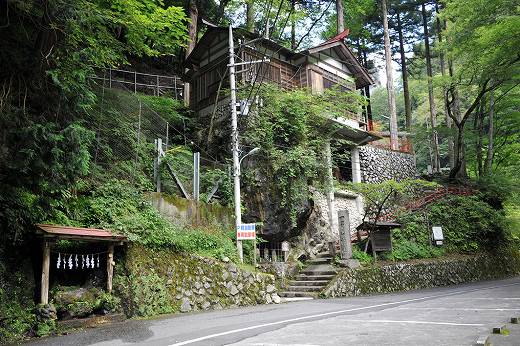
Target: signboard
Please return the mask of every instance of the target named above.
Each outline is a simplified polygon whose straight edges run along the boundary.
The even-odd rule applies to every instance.
[[[237,227],[237,240],[252,240],[256,239],[256,228],[254,223],[250,223],[252,224],[242,224],[238,226]]]
[[[443,245],[444,236],[443,235],[442,227],[438,226],[433,226],[432,229],[432,240],[435,246],[436,245]]]
[[[374,249],[374,251],[391,251],[392,249],[391,233],[390,230],[386,229],[387,230],[379,230],[371,232],[371,237],[372,245]]]

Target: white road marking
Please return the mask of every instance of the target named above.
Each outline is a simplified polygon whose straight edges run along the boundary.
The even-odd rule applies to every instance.
[[[410,307],[399,307],[394,309],[399,310],[431,310],[452,311],[520,311],[520,308],[466,308],[442,308],[416,307],[418,308]]]
[[[239,333],[245,331],[263,328],[293,322],[301,321],[323,317],[337,315],[349,312],[365,310],[373,308],[396,305],[406,303],[425,300],[434,298],[438,298],[478,291],[483,290],[506,287],[511,286],[520,285],[520,283],[512,283],[510,284],[500,285],[481,288],[462,290],[449,293],[429,296],[404,300],[393,302],[377,304],[369,306],[348,309],[335,311],[324,313],[305,316],[273,322],[260,324],[247,327],[230,330],[218,333],[211,334],[196,338],[187,340],[169,345],[170,346],[180,346],[190,344],[201,341],[227,335]]]
[[[424,324],[437,325],[460,326],[484,326],[484,324],[475,324],[461,323],[443,322],[425,321],[403,320],[364,320],[358,319],[360,320],[345,319],[344,322],[351,322],[374,323],[391,323],[414,324]]]
[[[469,297],[467,298],[459,298],[461,299],[456,298],[459,300],[520,300],[520,297],[477,297],[473,298]],[[446,298],[449,299],[455,299],[453,298]]]

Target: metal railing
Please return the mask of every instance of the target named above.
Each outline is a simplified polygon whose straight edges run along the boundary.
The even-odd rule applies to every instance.
[[[138,92],[158,96],[165,96],[169,94],[173,98],[177,100],[183,100],[184,82],[177,76],[172,76],[153,74],[144,73],[119,69],[107,68],[96,68],[96,74],[91,78],[101,81],[110,88],[121,88],[133,90],[135,94]]]

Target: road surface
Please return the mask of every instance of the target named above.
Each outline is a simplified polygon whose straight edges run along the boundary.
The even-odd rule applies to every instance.
[[[189,345],[289,345],[293,346],[334,345],[473,345],[479,335],[488,334],[493,327],[508,321],[510,317],[520,315],[520,277],[506,280],[492,281],[390,294],[360,297],[293,302],[277,305],[267,305],[207,312],[174,315],[152,320],[133,320],[72,333],[68,335],[35,340],[27,343],[33,345],[164,345],[172,346]]]

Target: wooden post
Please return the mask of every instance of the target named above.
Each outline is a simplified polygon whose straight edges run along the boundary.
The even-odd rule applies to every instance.
[[[115,266],[114,257],[114,245],[110,244],[108,248],[107,261],[107,289],[108,293],[112,293],[112,287],[113,269],[114,264]]]
[[[50,265],[50,243],[44,239],[43,246],[43,259],[42,263],[41,286],[41,291],[40,304],[48,304],[49,279]]]

